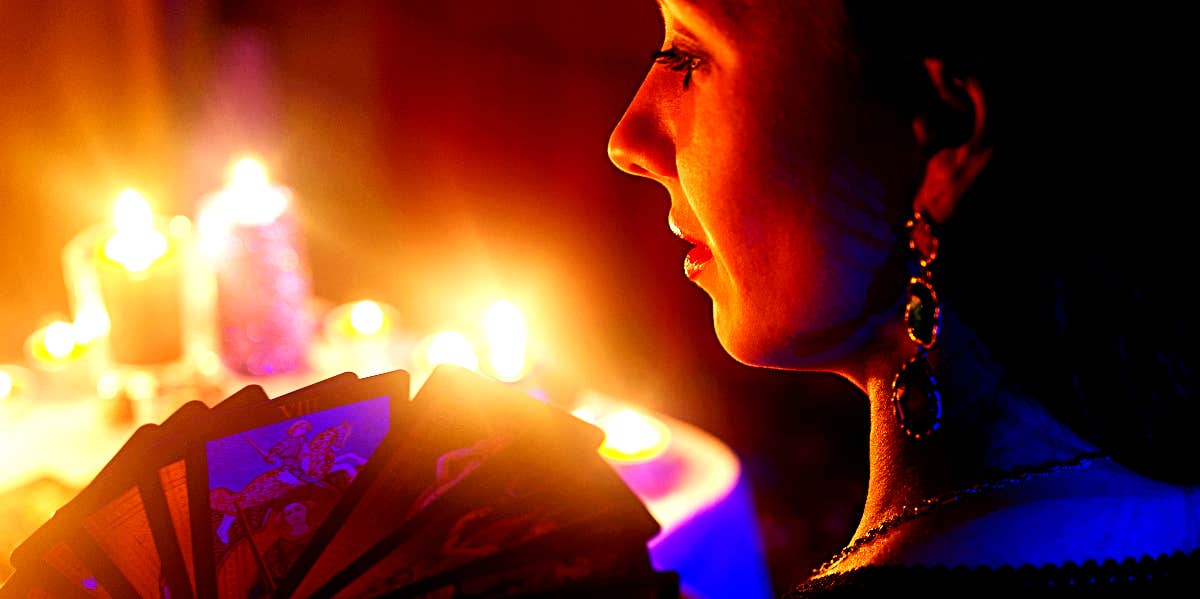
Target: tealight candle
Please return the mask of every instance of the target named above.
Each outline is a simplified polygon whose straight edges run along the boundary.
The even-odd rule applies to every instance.
[[[9,364],[1,364],[0,369],[0,414],[23,407],[31,399],[33,383],[33,377],[28,370],[20,366]]]
[[[661,421],[648,415],[629,409],[623,409],[608,417],[599,423],[601,428],[605,431],[605,439],[600,448],[601,455],[619,462],[642,462],[656,458],[664,452],[670,440],[669,430]]]
[[[30,334],[25,343],[26,354],[32,364],[42,370],[52,372],[60,371],[78,362],[88,349],[86,344],[78,343],[73,325],[64,321],[54,321]]]
[[[328,311],[323,328],[324,341],[329,354],[325,362],[325,370],[355,371],[360,377],[405,367],[404,356],[397,354],[405,348],[405,341],[398,328],[397,310],[389,305],[370,300],[361,300],[340,305]]]
[[[670,451],[672,440],[671,429],[661,420],[639,409],[595,391],[586,391],[581,394],[573,415],[600,428],[605,435],[599,450],[600,455],[610,462],[623,479],[643,498],[652,498],[668,492],[682,473],[677,454]]]
[[[94,262],[103,308],[93,305],[81,306],[76,317],[91,324],[92,330],[85,333],[99,335],[107,328],[109,353],[114,363],[130,365],[151,365],[172,363],[183,354],[182,239],[187,227],[159,227],[146,199],[135,190],[126,189],[117,199],[114,211],[112,233],[94,247]]]
[[[236,162],[227,186],[204,200],[199,218],[202,238],[201,245],[216,276],[216,311],[219,354],[224,364],[235,372],[253,376],[302,371],[308,369],[308,352],[313,328],[309,305],[311,284],[306,255],[302,245],[298,226],[290,209],[292,194],[288,189],[271,183],[263,166],[255,160],[247,158]]]
[[[595,425],[604,430],[605,438],[599,450],[601,455],[615,462],[629,464],[650,461],[662,455],[670,442],[670,431],[660,420],[639,411],[627,408],[622,408],[602,417],[598,416],[596,407],[584,405],[571,411],[576,417]]]
[[[365,340],[386,338],[395,328],[395,309],[371,300],[363,300],[342,305],[331,311],[325,333],[330,337],[351,340]]]

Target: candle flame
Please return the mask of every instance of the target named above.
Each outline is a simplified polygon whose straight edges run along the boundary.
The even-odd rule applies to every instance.
[[[56,321],[49,324],[43,332],[42,343],[47,354],[56,359],[62,359],[70,355],[74,350],[76,345],[75,338],[75,332],[71,324],[60,321]]]
[[[239,160],[235,163],[231,171],[231,186],[243,189],[262,189],[268,187],[268,177],[265,167],[258,161],[252,158],[247,157]]]
[[[365,336],[377,335],[385,326],[385,315],[379,304],[373,301],[365,300],[354,303],[350,311],[349,318],[351,329],[358,334]]]
[[[236,162],[231,171],[229,184],[222,195],[221,210],[228,213],[231,221],[241,225],[254,226],[271,224],[286,210],[288,203],[288,196],[270,184],[265,167],[258,161],[252,158],[242,158]]]
[[[491,369],[497,378],[506,382],[516,382],[527,374],[529,367],[527,356],[528,333],[524,317],[518,307],[510,301],[501,300],[494,303],[487,311],[485,316],[484,327],[488,345]]]
[[[459,332],[447,330],[436,333],[429,340],[428,345],[424,352],[424,359],[430,368],[439,364],[454,364],[477,372],[479,368],[477,355],[473,346],[466,336]]]
[[[598,451],[601,455],[614,461],[627,463],[648,461],[657,457],[665,451],[670,441],[670,431],[661,421],[649,415],[630,409],[622,409],[594,422],[605,432],[605,439]],[[596,417],[586,408],[581,408],[572,413],[587,421],[587,416]]]
[[[14,387],[14,381],[11,375],[7,372],[0,370],[0,400],[7,399],[12,394]]]
[[[104,244],[104,253],[109,259],[121,264],[132,273],[140,273],[149,268],[155,261],[166,253],[168,246],[167,238],[154,228],[154,217],[149,204],[142,194],[132,189],[125,189],[118,197],[115,204],[113,221],[116,231]]]
[[[141,193],[133,189],[125,189],[118,195],[114,207],[114,223],[118,232],[141,232],[146,230],[153,229],[153,213],[148,201]]]

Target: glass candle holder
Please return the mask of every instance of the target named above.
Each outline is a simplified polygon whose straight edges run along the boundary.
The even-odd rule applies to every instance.
[[[198,218],[202,251],[210,283],[209,305],[215,315],[214,345],[224,365],[238,375],[261,376],[308,371],[308,354],[314,326],[311,310],[311,275],[299,225],[291,208],[292,194],[286,187],[270,184],[262,167],[255,162],[239,162],[228,185],[202,199]]]
[[[191,221],[184,216],[154,217],[147,206],[134,207],[136,226],[126,222],[102,223],[89,227],[70,240],[63,250],[63,270],[71,308],[76,342],[87,346],[90,358],[88,364],[89,388],[93,393],[101,376],[109,372],[137,373],[167,382],[189,378],[194,341],[203,322],[194,301],[193,266],[195,262]]]

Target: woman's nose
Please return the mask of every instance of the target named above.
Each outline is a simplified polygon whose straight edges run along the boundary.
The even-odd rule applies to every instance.
[[[608,145],[608,153],[611,161],[620,169],[631,174],[651,178],[663,183],[677,176],[675,164],[675,149],[668,120],[655,102],[648,80],[641,87],[612,133]]]

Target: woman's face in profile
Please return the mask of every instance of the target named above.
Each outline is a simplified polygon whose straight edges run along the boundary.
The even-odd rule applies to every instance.
[[[908,120],[864,92],[851,44],[845,40],[842,7],[837,0],[660,0],[665,30],[662,51],[611,137],[609,151],[614,162],[625,171],[657,180],[670,191],[670,228],[696,246],[685,262],[686,275],[711,296],[717,336],[730,355],[748,364],[781,367],[820,367],[829,357],[807,340],[864,318],[867,291],[894,245],[896,224],[905,218],[922,164]],[[895,297],[902,295],[902,283],[896,283]]]

